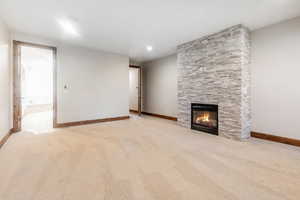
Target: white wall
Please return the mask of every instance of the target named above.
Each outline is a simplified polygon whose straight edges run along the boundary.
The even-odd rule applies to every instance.
[[[177,117],[177,59],[177,55],[172,55],[167,57],[144,63],[142,69],[143,77],[142,75],[143,85],[143,94],[142,103],[143,107],[142,110],[146,112],[170,116]]]
[[[11,114],[11,77],[10,56],[10,37],[9,32],[6,26],[0,21],[0,140],[8,133],[11,128],[12,119]]]
[[[78,47],[71,46],[57,42],[48,40],[41,38],[18,33],[13,35],[13,39],[23,41],[56,46],[58,55],[57,59],[58,65],[58,122],[60,123],[107,118],[129,115],[129,78],[128,74],[129,58],[126,56]],[[68,88],[68,90],[63,89],[66,84]]]
[[[300,77],[300,18],[296,18],[282,23],[263,28],[252,33],[252,63],[251,67],[252,79],[252,115],[253,123],[252,130],[254,131],[292,138],[300,139]]]
[[[74,47],[60,47],[58,51],[59,58],[58,81],[58,118],[59,122],[65,122],[86,120],[125,116],[129,115],[129,78],[128,73],[129,59],[128,57],[96,51]],[[69,90],[64,90],[63,88],[65,84],[68,86]]]

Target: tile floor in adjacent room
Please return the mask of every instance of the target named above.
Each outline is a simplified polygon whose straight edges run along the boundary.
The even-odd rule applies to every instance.
[[[32,133],[38,134],[43,133],[48,131],[52,131],[53,127],[53,114],[52,105],[34,105],[32,106],[28,106],[25,110],[24,108],[24,112],[22,116],[22,130],[27,131],[34,132]]]

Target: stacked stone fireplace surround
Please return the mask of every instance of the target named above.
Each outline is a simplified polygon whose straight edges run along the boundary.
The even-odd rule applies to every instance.
[[[178,46],[178,102],[179,106],[178,123],[183,126],[189,128],[191,127],[191,103],[212,104],[218,105],[219,109],[219,135],[225,137],[238,140],[246,139],[250,137],[251,116],[250,111],[250,74],[249,70],[250,58],[250,34],[248,29],[242,25],[236,25],[218,33],[201,38]]]

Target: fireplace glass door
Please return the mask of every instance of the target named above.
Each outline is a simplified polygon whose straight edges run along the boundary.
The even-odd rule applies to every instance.
[[[216,112],[206,111],[192,111],[194,112],[193,116],[193,123],[196,124],[210,128],[218,127],[217,126],[217,116]]]
[[[192,104],[191,123],[191,128],[196,130],[203,131],[209,133],[218,135],[218,107],[217,105],[197,104]]]

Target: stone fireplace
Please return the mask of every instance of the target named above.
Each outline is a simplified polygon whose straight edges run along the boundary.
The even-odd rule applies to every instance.
[[[218,134],[221,136],[239,140],[249,138],[250,134],[251,117],[250,112],[250,75],[249,71],[250,49],[250,39],[249,30],[245,27],[241,25],[236,25],[218,33],[195,40],[178,46],[178,105],[179,103],[178,123],[184,127],[196,129],[193,125],[193,120],[192,105],[196,104],[217,105],[218,109],[217,116],[217,120]],[[202,115],[198,120],[202,119],[207,120],[207,115]],[[211,124],[206,125],[211,127]]]

